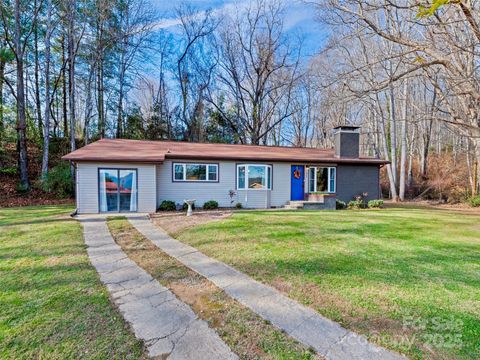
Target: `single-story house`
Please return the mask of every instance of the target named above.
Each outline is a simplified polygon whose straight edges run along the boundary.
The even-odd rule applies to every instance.
[[[381,159],[359,156],[359,128],[342,126],[334,129],[335,143],[334,149],[196,143],[168,141],[144,141],[120,139],[101,139],[62,157],[76,165],[76,200],[78,213],[118,212],[155,212],[163,200],[170,200],[182,205],[185,199],[195,199],[197,207],[210,200],[216,200],[220,207],[231,207],[241,202],[243,208],[263,208],[280,207],[300,202],[306,206],[315,204],[319,207],[334,208],[335,198],[348,202],[357,195],[368,192],[368,199],[380,199],[379,169],[387,162]]]

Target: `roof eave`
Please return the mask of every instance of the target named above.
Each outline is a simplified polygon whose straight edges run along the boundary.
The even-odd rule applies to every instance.
[[[75,162],[92,162],[115,163],[131,163],[154,164],[162,164],[165,160],[155,159],[127,159],[124,158],[120,159],[107,158],[93,157],[70,157],[67,155],[60,158],[63,160]]]
[[[179,160],[183,159],[190,160],[194,159],[203,160],[211,160],[248,161],[265,161],[274,162],[303,163],[307,164],[320,163],[340,163],[344,164],[348,163],[355,164],[371,164],[380,165],[388,163],[388,161],[377,159],[333,158],[321,158],[321,157],[312,159],[292,158],[278,158],[266,157],[236,156],[236,157],[204,155],[166,154],[165,159]]]

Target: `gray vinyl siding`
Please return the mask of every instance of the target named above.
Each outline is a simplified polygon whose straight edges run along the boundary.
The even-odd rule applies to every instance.
[[[291,188],[291,163],[273,163],[273,185],[271,195],[271,202],[270,206],[275,207],[280,207],[285,205],[290,200]]]
[[[98,176],[98,168],[121,168],[137,169],[138,183],[138,212],[152,212],[156,211],[156,176],[155,165],[145,164],[130,164],[79,162],[77,165],[77,176],[76,181],[77,197],[77,209],[80,214],[91,213],[99,213]]]
[[[247,208],[271,208],[271,192],[273,191],[267,190],[237,190],[238,197],[237,195],[238,202],[242,203],[242,207]]]
[[[234,190],[236,194],[233,200],[233,205],[239,202],[246,208],[259,208],[280,207],[284,205],[290,200],[291,168],[291,163],[251,162],[244,163],[262,163],[272,165],[272,190],[236,190],[236,165],[244,162],[227,161],[213,162],[198,161],[201,163],[213,163],[219,165],[219,181],[210,183],[192,182],[172,182],[172,165],[173,161],[168,160],[161,164],[154,165],[146,164],[128,164],[81,162],[77,163],[77,208],[79,213],[99,213],[98,194],[98,168],[130,168],[138,170],[138,212],[155,212],[162,200],[172,200],[179,204],[183,204],[183,199],[196,199],[196,206],[202,206],[207,200],[216,200],[222,208],[231,206],[231,200],[229,196],[229,190]],[[368,199],[375,199],[380,197],[379,190],[379,167],[364,165],[337,165],[336,184],[337,198],[348,202],[355,196],[364,192],[368,192]],[[195,162],[190,160],[175,160],[175,162]]]
[[[380,198],[379,187],[379,169],[378,165],[337,165],[337,177],[336,175],[337,182],[337,198],[346,202],[353,200],[355,196],[359,195],[366,192],[368,195],[367,200]]]
[[[290,200],[290,164],[281,163],[245,162],[248,163],[259,163],[272,165],[272,190],[236,190],[236,165],[244,162],[225,161],[215,162],[199,161],[199,163],[211,163],[219,165],[219,182],[172,182],[173,162],[179,163],[186,162],[196,162],[191,160],[177,160],[173,161],[167,160],[162,164],[157,166],[157,181],[158,185],[157,198],[157,206],[164,200],[172,200],[179,204],[183,203],[184,199],[196,199],[196,206],[202,206],[206,201],[215,200],[218,202],[220,207],[227,207],[231,206],[231,200],[229,194],[229,190],[233,190],[237,193],[233,200],[233,205],[239,202],[246,208],[267,208],[273,206],[282,206]]]

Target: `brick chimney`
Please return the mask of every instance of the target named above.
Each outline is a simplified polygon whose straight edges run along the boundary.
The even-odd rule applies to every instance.
[[[359,142],[360,128],[356,126],[338,126],[334,128],[334,140],[335,156],[341,158],[359,158]]]

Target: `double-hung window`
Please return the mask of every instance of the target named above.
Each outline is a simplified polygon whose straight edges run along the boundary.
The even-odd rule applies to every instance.
[[[308,188],[310,193],[317,192],[334,193],[336,190],[336,167],[310,167],[308,171]]]
[[[270,165],[258,164],[238,164],[237,167],[237,189],[242,190],[250,189],[259,190],[271,190],[272,178],[272,168]]]
[[[218,182],[218,164],[209,164],[187,163],[173,163],[173,180],[176,182],[188,181],[199,182]]]

